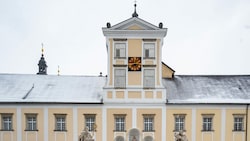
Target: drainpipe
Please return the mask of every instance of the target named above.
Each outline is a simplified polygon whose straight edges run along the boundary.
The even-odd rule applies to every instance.
[[[245,141],[248,141],[248,112],[249,104],[247,104],[246,107],[246,130]]]

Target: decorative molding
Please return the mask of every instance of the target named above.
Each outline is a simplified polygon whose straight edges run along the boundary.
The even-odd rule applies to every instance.
[[[125,38],[115,38],[112,40],[117,41],[127,41],[127,39]]]
[[[154,42],[158,39],[153,39],[147,38],[149,39],[145,38],[141,40],[145,41],[143,42]]]

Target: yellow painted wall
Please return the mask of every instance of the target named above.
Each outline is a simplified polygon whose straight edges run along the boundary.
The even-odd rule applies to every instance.
[[[227,123],[225,128],[226,132],[226,136],[225,137],[226,141],[243,141],[241,140],[245,138],[244,134],[246,133],[237,131],[235,132],[233,131],[234,127],[234,118],[233,114],[239,114],[244,115],[244,124],[246,124],[246,110],[244,109],[227,109],[226,112],[226,123]],[[245,127],[247,126],[244,126],[244,130],[246,129]]]
[[[121,99],[125,98],[125,96],[124,91],[116,91],[116,98]]]
[[[141,85],[142,84],[141,80],[142,74],[141,72],[128,72],[128,85]]]
[[[142,28],[136,25],[135,25],[128,27],[128,30],[144,30]]]
[[[72,108],[49,108],[48,111],[49,121],[48,119],[49,127],[48,125],[49,131],[49,139],[50,141],[54,141],[71,140],[73,137],[73,126],[72,111],[73,113]],[[64,132],[58,131],[54,131],[55,129],[55,115],[53,114],[66,114],[66,130],[68,131]]]
[[[169,68],[165,65],[162,64],[162,77],[165,78],[173,78],[174,71]]]
[[[107,109],[107,119],[110,119],[108,120],[107,121],[107,141],[114,141],[114,131],[115,125],[114,114],[124,114],[126,115],[125,122],[125,129],[127,132],[126,131],[126,136],[128,136],[128,132],[132,127],[132,109],[128,108],[120,108],[114,109],[116,108],[109,108],[111,109]]]
[[[153,98],[153,91],[145,91],[145,98]]]
[[[166,122],[167,120],[166,125],[166,135],[169,141],[174,141],[174,135],[175,131],[174,133],[175,127],[175,119],[174,114],[183,114],[187,115],[185,117],[185,126],[186,132],[185,132],[188,139],[191,140],[193,139],[191,138],[192,132],[192,109],[183,109],[183,107],[179,107],[181,108],[175,108],[171,109],[171,108],[166,111]],[[200,139],[199,141],[201,141]]]
[[[142,109],[137,109],[137,126],[140,132],[141,130],[141,133],[144,129],[144,125],[143,120],[144,122],[143,115],[144,114],[153,114],[154,116],[154,128],[155,130],[154,135],[155,139],[153,140],[157,141],[161,141],[162,140],[161,136],[162,122],[161,124],[162,118],[162,111],[159,107],[159,110],[158,108],[146,109],[140,108]]]
[[[36,135],[40,140],[44,140],[44,117],[43,108],[23,108],[21,113],[22,115],[22,135],[23,135],[22,137],[23,141],[35,141],[36,139]],[[38,131],[25,131],[26,129],[26,114],[37,114],[37,127]]]
[[[85,122],[85,118],[84,114],[95,114],[96,116],[95,118],[97,127],[96,130],[95,137],[96,135],[96,141],[101,141],[102,139],[102,117],[103,119],[102,114],[102,109],[100,108],[79,108],[78,111],[77,120],[78,118],[78,135],[80,135],[80,134],[84,128],[85,126],[86,128]]]
[[[198,109],[196,112],[196,132],[197,130],[196,139],[198,140],[202,140],[203,137],[203,141],[211,141],[211,139],[216,140],[220,140],[221,130],[221,110],[219,109]],[[214,131],[210,131],[208,132],[202,131],[203,129],[203,118],[202,114],[214,114],[213,117],[212,122],[212,127]]]
[[[140,39],[128,39],[128,57],[141,57],[142,55],[142,40]]]
[[[139,91],[128,91],[128,98],[141,98],[142,96],[141,97],[141,92]]]
[[[8,113],[13,114],[12,116],[13,124],[12,122],[12,127],[13,131],[3,131],[0,135],[2,135],[3,141],[10,141],[13,136],[13,140],[17,140],[17,131],[16,133],[17,125],[17,118],[16,120],[17,113],[16,115],[17,111],[16,108],[0,108],[0,112],[1,114],[4,113]],[[0,128],[2,128],[2,122],[0,122]],[[2,117],[1,118],[2,120]]]

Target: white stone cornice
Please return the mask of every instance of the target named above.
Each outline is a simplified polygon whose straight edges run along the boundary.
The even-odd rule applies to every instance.
[[[166,36],[167,32],[167,28],[163,28],[158,30],[111,30],[108,28],[102,28],[104,36],[108,37],[109,38],[162,38]]]

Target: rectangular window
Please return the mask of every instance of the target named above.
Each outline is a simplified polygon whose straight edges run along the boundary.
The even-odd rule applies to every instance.
[[[37,131],[37,114],[26,114],[26,131]]]
[[[1,114],[2,120],[2,130],[5,131],[9,131],[13,130],[12,125],[13,125],[12,116],[14,114]]]
[[[203,117],[203,131],[212,131],[212,117]]]
[[[55,114],[55,131],[66,131],[66,114]]]
[[[95,129],[95,116],[97,115],[93,114],[87,114],[83,115],[85,116],[85,126],[88,127],[89,131],[94,131]]]
[[[125,131],[125,115],[115,115],[115,131]]]
[[[154,88],[155,86],[155,70],[153,69],[144,69],[144,84],[143,82],[144,88]]]
[[[154,59],[155,57],[155,43],[144,43],[144,52],[143,50],[144,54],[144,58],[149,59]]]
[[[126,69],[115,69],[114,72],[115,70],[114,75],[115,75],[114,78],[114,87],[117,88],[125,88],[126,86]]]
[[[150,132],[154,131],[154,115],[143,115],[144,121],[144,131],[146,132]]]
[[[175,131],[179,132],[180,131],[184,131],[185,129],[185,115],[181,114],[177,114],[179,115],[174,115],[175,117]]]
[[[244,129],[243,124],[244,126],[243,122],[244,124],[244,119],[243,115],[234,115],[234,131],[243,131]]]
[[[115,48],[115,56],[114,54],[115,58],[124,58],[125,60],[126,56],[126,43],[116,43],[114,44]]]

